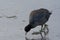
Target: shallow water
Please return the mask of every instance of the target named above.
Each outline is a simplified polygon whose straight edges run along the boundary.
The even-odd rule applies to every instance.
[[[41,28],[39,27],[37,27],[33,29],[29,32],[27,36],[28,38],[27,39],[25,38],[25,34],[24,27],[28,24],[29,20],[29,15],[31,11],[37,9],[41,8],[45,8],[53,12],[52,13],[52,14],[48,22],[47,23],[49,26],[49,33],[47,37],[42,40],[46,40],[44,39],[49,40],[60,40],[60,30],[59,32],[60,28],[59,25],[60,27],[60,17],[59,19],[60,15],[60,0],[26,0],[28,1],[24,0],[0,0],[0,40],[37,40],[41,40],[41,36],[39,35],[33,35],[35,36],[31,35],[32,32],[37,31]],[[16,18],[8,18],[6,17],[11,17],[12,16],[16,16]]]

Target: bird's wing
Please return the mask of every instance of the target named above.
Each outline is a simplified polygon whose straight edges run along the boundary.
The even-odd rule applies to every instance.
[[[30,17],[30,22],[34,23],[35,22],[39,22],[43,20],[45,18],[46,14],[41,13],[37,13],[37,14]]]
[[[46,14],[40,13],[41,14],[37,14],[37,15],[33,17],[34,21],[41,21],[45,18]]]

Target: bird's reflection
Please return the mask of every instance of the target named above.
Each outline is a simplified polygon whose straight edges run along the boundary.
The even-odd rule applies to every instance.
[[[27,40],[50,40],[48,39],[50,38],[46,37],[49,32],[48,25],[46,23],[45,26],[42,28],[43,29],[38,32],[33,32],[32,35],[35,35],[40,34],[42,36],[39,38],[34,39],[30,39],[26,37],[24,38]],[[43,35],[44,32],[44,37]],[[46,30],[47,30],[47,31],[46,32]]]
[[[27,40],[49,40],[49,38],[44,37],[42,38],[30,39],[26,37],[24,38]]]

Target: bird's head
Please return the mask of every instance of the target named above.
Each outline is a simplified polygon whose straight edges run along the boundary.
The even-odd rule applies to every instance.
[[[24,29],[26,33],[27,34],[32,28],[30,24],[28,25],[24,28]]]

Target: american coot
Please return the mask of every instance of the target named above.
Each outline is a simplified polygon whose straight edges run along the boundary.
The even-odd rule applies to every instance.
[[[47,22],[49,18],[52,13],[50,12],[49,11],[49,10],[42,8],[32,11],[29,17],[29,23],[24,29],[26,33],[27,34],[31,29],[36,27],[37,26],[41,25],[42,28],[43,26],[46,22]]]

